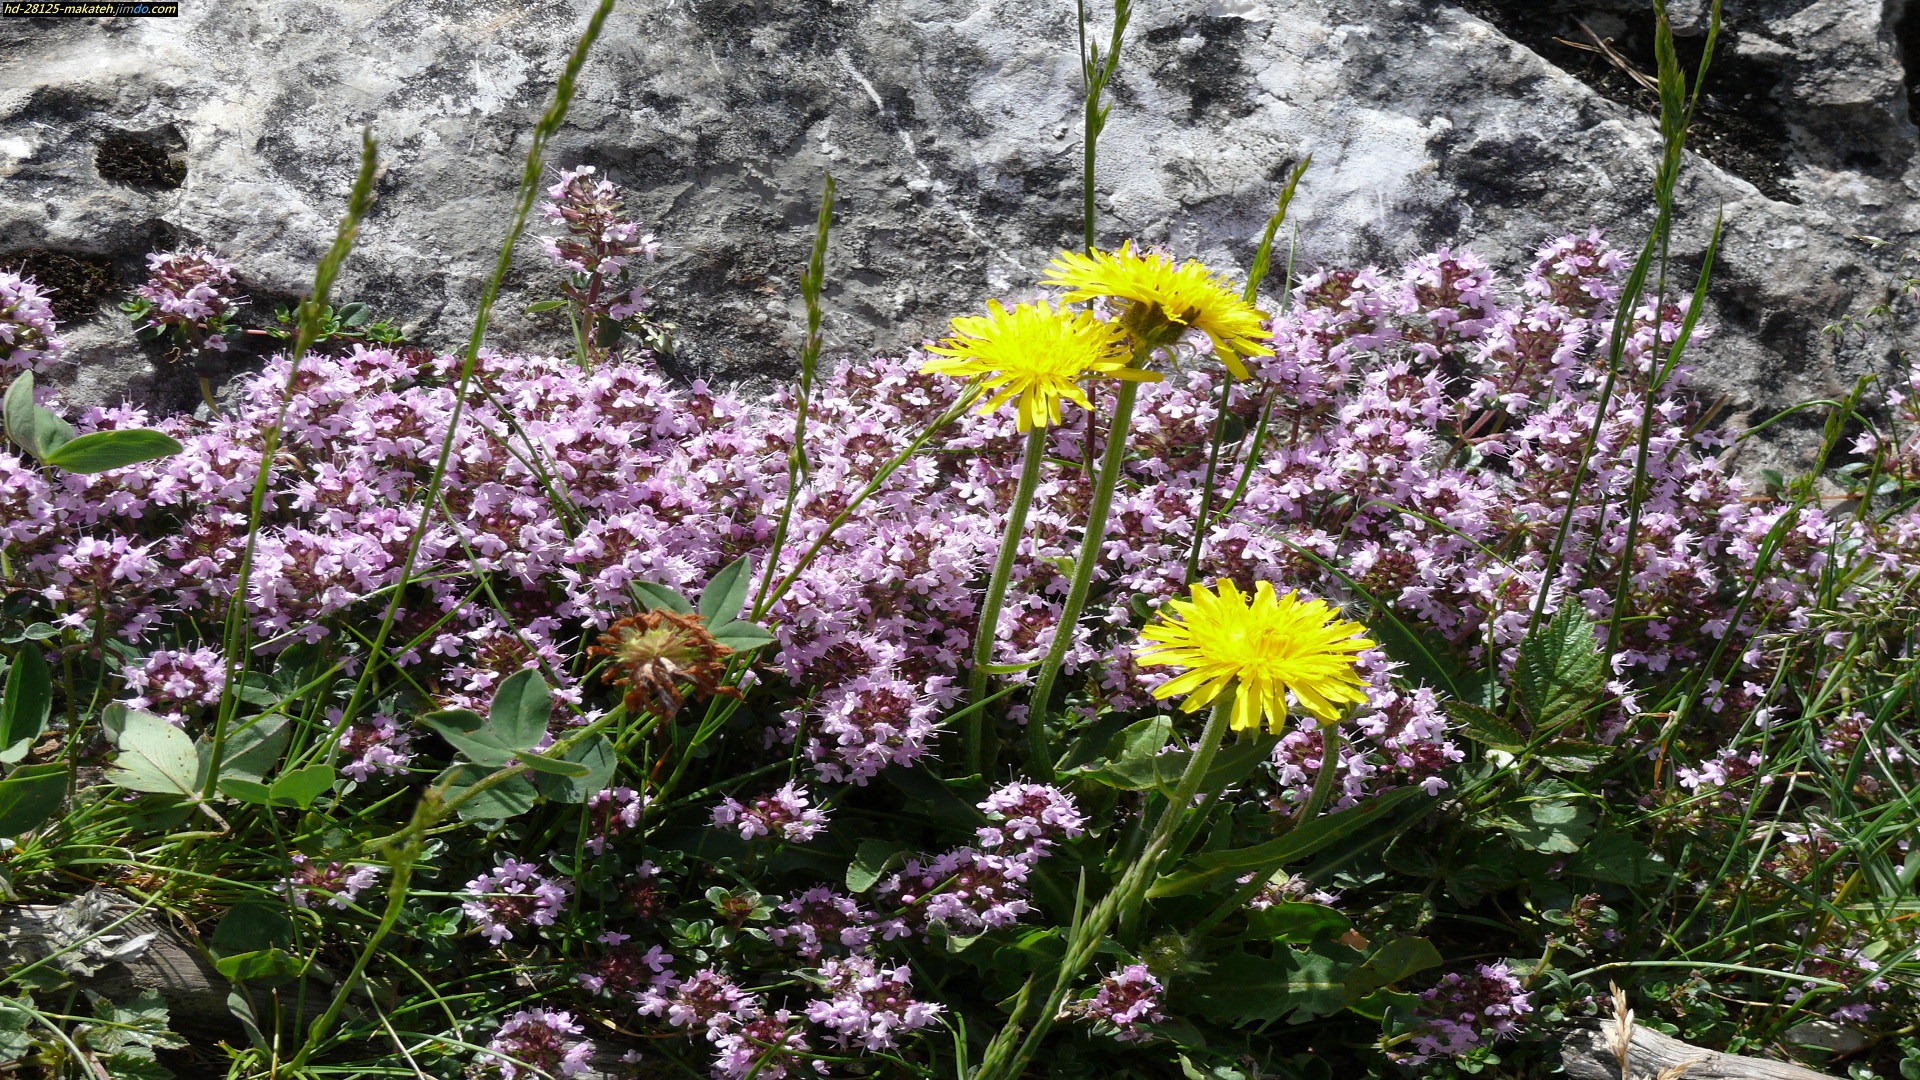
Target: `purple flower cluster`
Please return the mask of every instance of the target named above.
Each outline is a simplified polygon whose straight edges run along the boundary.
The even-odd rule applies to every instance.
[[[844,1049],[851,1044],[866,1050],[894,1049],[897,1045],[895,1033],[917,1031],[931,1024],[944,1007],[913,998],[911,973],[907,966],[886,967],[857,954],[843,959],[828,959],[819,972],[828,998],[811,1003],[805,1012],[809,1020],[832,1031],[837,1045]]]
[[[23,371],[41,372],[61,353],[65,344],[56,333],[56,322],[48,294],[31,278],[24,278],[13,272],[0,271],[0,384],[10,382],[13,376]]]
[[[219,703],[226,684],[228,668],[217,650],[205,647],[193,650],[160,648],[148,655],[143,663],[123,669],[122,676],[132,696],[122,701],[127,707],[143,710],[156,710],[178,723],[185,719],[185,710],[196,710]]]
[[[999,820],[1000,824],[976,830],[980,846],[991,849],[1025,846],[1036,858],[1045,855],[1055,840],[1077,838],[1085,832],[1086,820],[1070,795],[1053,786],[1019,782],[1014,782],[997,789],[978,805],[980,810]]]
[[[356,902],[360,893],[377,881],[384,868],[368,865],[348,866],[338,862],[316,863],[303,854],[296,853],[291,856],[292,870],[276,890],[289,896],[296,907],[310,908],[316,899],[322,899],[330,906],[343,910]]]
[[[575,1038],[583,1033],[583,1027],[566,1011],[534,1009],[518,1011],[507,1018],[469,1068],[468,1075],[476,1080],[516,1080],[520,1078],[577,1076],[589,1072],[588,1059],[592,1046],[587,1041]]]
[[[619,187],[603,179],[594,179],[594,166],[581,166],[565,171],[547,191],[547,199],[540,208],[544,217],[565,227],[565,236],[539,238],[544,254],[557,267],[569,272],[570,280],[564,288],[588,326],[596,326],[602,318],[618,324],[645,311],[651,302],[644,286],[631,283],[628,265],[637,257],[651,264],[657,257],[661,246],[652,234],[642,232],[640,225],[622,216],[624,197]]]
[[[864,950],[877,940],[892,940],[907,933],[905,924],[896,919],[885,919],[860,905],[857,901],[826,886],[816,886],[783,903],[778,910],[786,918],[782,924],[769,930],[768,937],[777,946],[792,948],[804,959],[818,960],[828,948],[836,948],[850,952]]]
[[[749,840],[771,836],[794,842],[807,842],[824,830],[828,820],[825,811],[810,807],[810,795],[805,787],[790,782],[773,792],[745,805],[729,797],[711,811],[711,820],[714,827],[737,829],[742,839]]]
[[[1432,1056],[1461,1054],[1485,1043],[1516,1033],[1520,1019],[1532,1011],[1527,992],[1505,963],[1478,965],[1471,976],[1455,972],[1445,975],[1439,984],[1421,995],[1424,1029],[1412,1040],[1416,1051],[1411,1060],[1416,1064]]]
[[[1160,1008],[1164,987],[1142,964],[1133,964],[1104,976],[1095,994],[1077,1004],[1074,1011],[1097,1025],[1111,1028],[1115,1039],[1121,1042],[1137,1042],[1148,1038],[1148,1033],[1140,1028],[1141,1024],[1158,1022],[1166,1018]]]
[[[224,334],[231,319],[246,299],[238,295],[234,266],[205,248],[187,252],[152,253],[147,257],[149,277],[135,292],[146,303],[141,328],[154,331],[172,330],[183,338],[183,343],[219,352],[228,350]]]
[[[488,940],[496,946],[513,939],[517,928],[550,926],[566,907],[572,890],[570,881],[545,877],[534,865],[508,857],[498,867],[466,883],[465,891],[471,898],[462,903],[462,910]]]
[[[590,833],[585,841],[586,848],[597,855],[605,853],[609,843],[638,827],[643,811],[650,800],[630,787],[621,786],[600,791],[589,797],[587,804]]]

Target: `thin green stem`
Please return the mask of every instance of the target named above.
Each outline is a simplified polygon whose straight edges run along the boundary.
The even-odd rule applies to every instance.
[[[1138,386],[1134,381],[1122,381],[1117,388],[1113,416],[1085,527],[1085,531],[1068,592],[1047,653],[1041,665],[1028,704],[1029,769],[1045,783],[1053,775],[1053,757],[1047,725],[1050,698],[1068,649],[1075,637],[1074,630],[1090,589],[1092,577],[1105,541],[1107,522],[1118,480],[1124,470],[1127,438]],[[1140,367],[1151,350],[1151,345],[1136,350],[1131,366]]]
[[[1001,543],[982,604],[974,638],[968,702],[978,702],[985,696],[998,624],[1015,559],[1024,533],[1026,520],[1045,456],[1049,428],[1036,424],[1028,433],[1023,450],[1021,470],[1008,513]],[[977,773],[983,769],[986,715],[981,711],[974,714],[966,728],[966,762],[970,772]]]

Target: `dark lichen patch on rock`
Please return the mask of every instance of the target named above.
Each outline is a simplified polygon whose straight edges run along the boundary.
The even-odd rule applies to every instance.
[[[166,129],[155,133],[109,132],[98,140],[94,161],[96,170],[103,179],[143,190],[173,190],[183,186],[187,174],[183,141],[176,132]]]
[[[0,255],[0,271],[10,271],[32,279],[50,294],[49,299],[57,320],[64,325],[85,321],[97,315],[103,301],[114,292],[114,260],[106,256],[68,253],[44,249],[27,249]]]
[[[1651,78],[1657,76],[1653,15],[1599,13],[1541,0],[1458,0],[1458,4],[1611,100],[1653,117],[1659,114],[1659,96],[1600,51],[1594,35],[1638,73]],[[1787,119],[1776,93],[1780,77],[1761,64],[1737,54],[1738,28],[1725,28],[1718,41],[1698,113],[1688,138],[1688,148],[1752,184],[1770,199],[1797,204],[1801,201],[1790,187],[1792,150]],[[1680,64],[1691,84],[1705,47],[1704,37],[1678,37],[1675,45]]]
[[[1189,95],[1188,122],[1216,115],[1228,118],[1241,118],[1253,112],[1255,106],[1248,90],[1252,83],[1243,68],[1242,50],[1247,24],[1243,19],[1230,17],[1190,16],[1181,22],[1148,31],[1142,39],[1153,60],[1151,67],[1152,77],[1161,84],[1181,88]]]

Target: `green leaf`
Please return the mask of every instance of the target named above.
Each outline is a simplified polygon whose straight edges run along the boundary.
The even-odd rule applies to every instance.
[[[236,981],[288,979],[300,975],[306,966],[302,960],[278,948],[236,954],[216,961],[215,969],[229,980]]]
[[[537,790],[524,776],[514,775],[477,795],[458,809],[457,814],[462,820],[499,821],[516,817],[531,810],[537,801]],[[493,770],[463,764],[453,766],[441,775],[440,782],[449,782],[448,798],[460,798],[473,785],[490,774]]]
[[[1147,790],[1156,787],[1165,779],[1178,779],[1178,767],[1169,769],[1160,762],[1160,753],[1172,734],[1172,719],[1165,715],[1156,715],[1129,725],[1112,738],[1107,747],[1105,757],[1078,769],[1078,776],[1121,790]]]
[[[153,1058],[136,1051],[129,1051],[96,1059],[108,1080],[175,1080],[176,1074]]]
[[[208,942],[214,950],[224,954],[256,952],[280,946],[292,946],[295,940],[295,926],[283,906],[259,901],[244,901],[228,909],[214,929]]]
[[[1526,804],[1519,809],[1523,816],[1498,819],[1495,823],[1506,832],[1523,848],[1548,854],[1571,854],[1579,851],[1583,842],[1592,834],[1594,817],[1590,810],[1559,801],[1539,801]]]
[[[263,1055],[271,1055],[271,1048],[259,1026],[251,1006],[246,997],[237,990],[229,993],[227,1000],[228,1010],[240,1023],[254,1049]]]
[[[23,758],[44,729],[52,705],[52,685],[51,672],[38,645],[26,642],[21,644],[7,678],[4,695],[0,700],[0,749],[0,762],[10,764]]]
[[[1593,625],[1576,602],[1564,605],[1545,626],[1536,627],[1521,643],[1513,677],[1515,693],[1521,707],[1537,729],[1551,729],[1580,719],[1604,687],[1604,663]]]
[[[260,781],[241,777],[223,777],[217,783],[216,788],[222,794],[242,802],[254,805],[269,805],[271,801],[271,791],[267,784]]]
[[[745,604],[752,581],[752,561],[750,555],[743,555],[713,575],[700,597],[699,613],[710,630],[736,620]]]
[[[194,743],[186,734],[161,718],[143,712],[127,711],[116,740],[119,751],[114,767],[105,776],[109,782],[135,791],[197,798],[201,764]]]
[[[618,758],[612,743],[604,736],[597,734],[568,750],[561,759],[584,767],[584,774],[576,776],[563,776],[542,772],[531,779],[540,794],[558,803],[580,804],[610,785],[618,764]]]
[[[1579,859],[1568,868],[1568,873],[1636,888],[1660,884],[1674,875],[1675,869],[1665,858],[1628,833],[1621,831],[1609,831],[1598,834],[1582,846]]]
[[[1334,940],[1353,928],[1351,921],[1346,915],[1331,907],[1307,902],[1288,901],[1274,904],[1264,909],[1248,912],[1248,937],[1279,942],[1302,944]]]
[[[772,633],[753,623],[745,620],[735,620],[721,625],[710,630],[716,641],[737,653],[749,651],[777,640]]]
[[[0,1063],[14,1063],[32,1050],[34,1043],[32,1032],[37,1030],[31,999],[26,997],[18,999],[0,997]]]
[[[1526,748],[1528,738],[1490,709],[1464,701],[1452,700],[1445,703],[1445,711],[1458,725],[1459,733],[1472,740],[1494,749],[1516,754]]]
[[[164,1000],[156,989],[146,989],[124,1004],[117,1004],[103,997],[96,999],[95,1015],[107,1024],[86,1026],[88,1048],[105,1055],[151,1061],[154,1049],[183,1049],[188,1044],[169,1030],[169,1012]],[[109,1071],[109,1075],[117,1078],[119,1073]]]
[[[681,593],[666,586],[647,582],[632,582],[630,587],[645,606],[651,610],[667,609],[680,614],[691,614],[694,608]]]
[[[184,447],[170,436],[152,429],[121,429],[94,432],[73,438],[54,449],[43,460],[47,465],[71,472],[85,474],[98,473],[180,453]]]
[[[887,870],[897,863],[909,849],[908,845],[879,839],[865,839],[859,845],[854,859],[848,866],[845,879],[846,886],[851,893],[860,894],[869,890]]]
[[[1305,948],[1278,947],[1271,958],[1243,951],[1227,954],[1202,978],[1192,979],[1191,1007],[1208,1020],[1232,1026],[1277,1020],[1285,1016],[1295,1023],[1341,1011],[1346,1006],[1346,979],[1360,955],[1344,945],[1321,943]]]
[[[550,688],[536,669],[524,669],[510,675],[498,686],[490,709],[488,722],[502,745],[517,750],[531,750],[545,739],[552,710]]]
[[[1568,773],[1582,773],[1591,771],[1611,760],[1616,752],[1614,748],[1582,740],[1558,740],[1548,744],[1537,753],[1535,759],[1550,770]]]
[[[264,714],[245,719],[231,731],[223,748],[224,758],[220,774],[223,779],[229,776],[259,781],[278,763],[290,740],[291,734],[290,719],[283,714]]]
[[[370,319],[372,313],[366,304],[359,302],[351,302],[342,306],[337,313],[341,323],[348,327],[358,327],[367,323]]]
[[[264,708],[271,708],[279,703],[281,696],[273,680],[264,673],[257,671],[247,671],[235,689],[235,696],[245,703]]]
[[[1265,878],[1285,866],[1314,853],[1371,824],[1417,796],[1426,797],[1418,786],[1393,790],[1352,807],[1305,822],[1275,840],[1245,848],[1199,854],[1188,860],[1178,872],[1162,876],[1148,891],[1148,897],[1156,898],[1202,891],[1224,881],[1245,876],[1249,872]]]
[[[1346,999],[1350,1002],[1357,1001],[1381,989],[1400,982],[1413,974],[1442,965],[1443,958],[1433,944],[1424,937],[1395,937],[1374,948],[1363,963],[1349,973],[1346,980]]]
[[[539,773],[570,779],[584,778],[589,775],[591,770],[586,765],[537,753],[523,752],[517,756],[518,762]]]
[[[598,318],[595,327],[595,343],[604,348],[610,348],[618,344],[621,340],[624,330],[621,323],[608,317],[603,316]]]
[[[275,805],[290,805],[305,810],[319,796],[331,790],[336,778],[335,769],[325,764],[316,764],[285,772],[273,781],[269,792],[269,798]]]
[[[473,763],[493,770],[503,766],[520,752],[519,748],[504,744],[487,720],[468,710],[452,709],[423,714],[419,721],[441,735],[459,753]]]
[[[536,314],[560,309],[567,306],[570,302],[564,299],[553,299],[529,304],[525,310],[529,314]]]
[[[0,837],[17,838],[40,826],[58,812],[65,798],[69,781],[68,765],[63,761],[45,764],[21,766],[0,782]]]
[[[52,412],[34,404],[34,378],[31,372],[22,372],[10,385],[0,406],[8,436],[34,458],[42,461],[74,436],[74,429]]]

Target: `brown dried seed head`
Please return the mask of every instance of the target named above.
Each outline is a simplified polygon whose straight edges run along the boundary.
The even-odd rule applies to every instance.
[[[626,688],[624,702],[631,711],[654,709],[667,718],[673,717],[684,702],[683,683],[706,695],[723,694],[738,696],[735,689],[718,685],[725,668],[725,659],[734,651],[716,641],[698,616],[661,609],[627,617],[612,624],[588,654],[610,658],[612,664],[602,676],[606,682]]]

